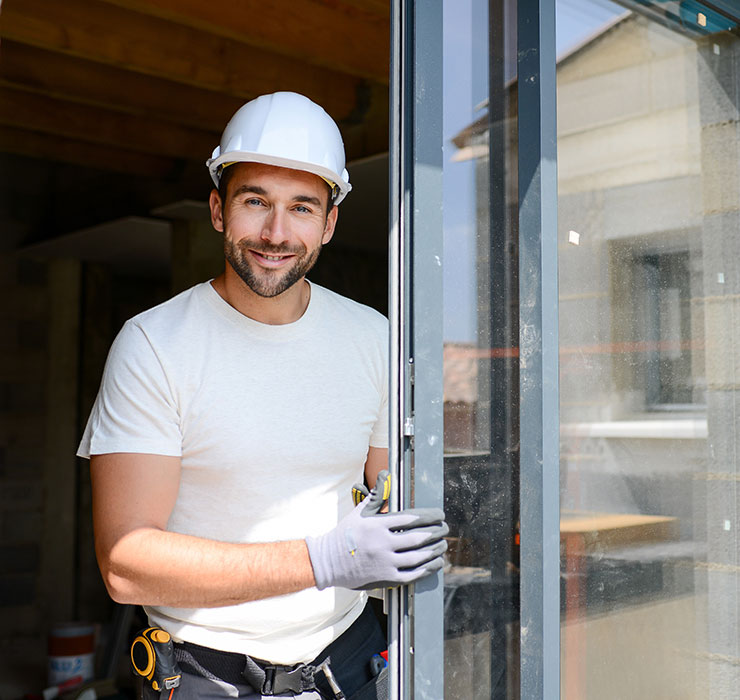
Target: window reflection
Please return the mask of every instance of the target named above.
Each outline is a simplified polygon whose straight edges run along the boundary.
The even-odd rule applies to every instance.
[[[599,0],[558,0],[559,39],[580,33],[578,40],[561,46],[558,69],[559,269],[560,282],[561,412],[562,696],[569,698],[737,698],[740,664],[737,537],[738,515],[738,313],[740,232],[739,123],[740,39],[728,31],[738,22],[695,1],[626,2],[606,18]]]
[[[518,697],[518,566],[516,485],[518,460],[517,429],[518,402],[517,345],[516,167],[515,83],[515,1],[449,0],[444,3],[443,86],[444,190],[444,342],[443,355],[445,512],[451,529],[445,579],[445,699],[452,700],[514,699]]]

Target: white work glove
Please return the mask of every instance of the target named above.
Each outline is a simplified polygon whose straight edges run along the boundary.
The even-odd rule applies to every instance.
[[[317,587],[319,589],[335,586],[358,590],[409,584],[443,567],[442,556],[448,547],[444,538],[449,530],[442,510],[434,508],[420,508],[391,513],[380,513],[385,502],[384,495],[388,471],[382,471],[370,496],[360,503],[332,530],[322,536],[306,538]]]

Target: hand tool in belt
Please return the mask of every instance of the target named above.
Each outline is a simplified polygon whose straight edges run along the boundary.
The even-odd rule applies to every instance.
[[[170,690],[169,700],[171,700],[174,689],[180,685],[181,672],[175,659],[173,643],[170,635],[165,630],[155,627],[150,627],[138,632],[131,646],[130,654],[133,671],[140,684],[140,695],[143,699],[143,683],[147,681],[154,691]]]

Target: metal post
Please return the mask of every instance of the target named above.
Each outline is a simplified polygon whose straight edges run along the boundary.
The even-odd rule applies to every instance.
[[[397,477],[392,509],[408,506],[443,506],[442,345],[442,209],[442,0],[432,0],[422,3],[398,0],[392,6],[391,138],[390,142],[391,196],[390,283],[389,313],[391,328],[390,444],[391,466]],[[396,590],[391,595],[389,614],[391,685],[390,700],[413,697],[434,700],[443,699],[443,582],[441,573],[413,587]],[[415,234],[422,242],[414,245]]]
[[[443,248],[442,203],[442,77],[443,13],[442,0],[425,0],[413,4],[413,120],[411,133],[413,153],[412,208],[410,213],[412,256],[412,340],[414,367],[413,402],[414,436],[414,456],[413,493],[415,506],[443,508],[443,467],[443,287],[442,270]],[[413,697],[417,700],[442,700],[444,693],[444,628],[443,573],[439,572],[414,586],[413,612],[414,666]]]
[[[489,385],[490,423],[490,487],[491,492],[490,565],[492,578],[491,607],[494,614],[491,626],[491,662],[490,666],[491,700],[507,700],[518,676],[517,661],[510,650],[510,638],[518,633],[519,597],[519,580],[514,571],[520,564],[514,535],[519,521],[519,409],[518,324],[518,232],[510,198],[516,197],[516,153],[510,153],[511,108],[513,98],[507,83],[507,45],[515,31],[516,0],[488,0],[489,86],[488,129],[489,133],[488,248],[488,278],[481,292],[489,301],[489,309],[480,324],[488,323],[488,347],[498,350],[491,356]]]
[[[389,398],[389,460],[395,486],[391,494],[390,509],[394,511],[405,507],[410,468],[410,440],[404,434],[403,426],[410,413],[408,362],[410,355],[408,324],[409,310],[408,199],[409,195],[408,174],[409,153],[408,138],[410,116],[407,104],[408,94],[408,10],[406,0],[392,0],[391,17],[390,133],[389,138],[390,185],[389,279],[390,367]],[[399,700],[409,697],[409,626],[408,591],[403,589],[392,589],[386,593],[390,671],[389,700]]]
[[[519,251],[520,333],[520,441],[521,596],[521,699],[526,700],[551,700],[560,698],[559,661],[560,618],[559,607],[559,407],[558,382],[557,201],[555,0],[520,0],[518,6]]]

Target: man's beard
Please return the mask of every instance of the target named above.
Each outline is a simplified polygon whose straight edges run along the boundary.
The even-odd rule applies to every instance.
[[[322,248],[321,244],[309,251],[303,246],[297,249],[285,245],[275,246],[263,244],[258,247],[249,245],[249,241],[244,240],[237,243],[225,236],[224,241],[224,248],[225,258],[237,274],[252,291],[259,296],[267,298],[272,298],[286,291],[307,274],[313,267],[317,261]],[[250,249],[266,255],[283,255],[288,254],[296,256],[287,270],[271,270],[257,267],[257,262],[253,263],[253,268],[248,261],[250,256]]]

